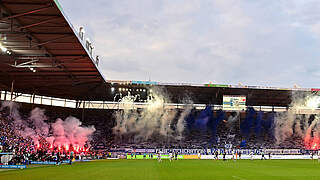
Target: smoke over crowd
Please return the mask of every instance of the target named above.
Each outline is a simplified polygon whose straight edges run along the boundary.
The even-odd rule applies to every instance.
[[[319,149],[320,139],[320,127],[319,114],[316,114],[315,109],[319,107],[320,103],[320,97],[316,95],[303,93],[294,93],[292,97],[292,102],[289,110],[281,113],[277,113],[275,119],[275,128],[274,134],[277,144],[280,144],[284,142],[293,137],[295,137],[302,140],[305,148],[310,149]]]
[[[183,111],[180,114],[177,109],[167,109],[165,106],[166,103],[170,103],[169,97],[160,89],[152,89],[148,99],[146,107],[142,109],[138,109],[130,108],[135,100],[136,97],[128,95],[123,98],[120,102],[125,104],[129,107],[122,111],[118,111],[115,113],[116,125],[113,129],[114,133],[120,136],[128,137],[132,137],[134,142],[138,142],[147,140],[155,136],[159,138],[173,139],[177,140],[181,140],[183,136],[183,132],[185,128],[185,118],[190,112],[192,108],[192,102],[189,100],[185,100],[186,104],[190,104],[184,107]]]
[[[82,126],[80,120],[74,117],[70,116],[63,120],[59,118],[53,123],[48,123],[48,118],[45,114],[45,109],[36,108],[31,111],[29,117],[22,117],[19,112],[19,106],[15,103],[10,101],[4,101],[1,106],[0,111],[8,111],[10,117],[13,121],[14,127],[14,132],[20,136],[26,139],[32,139],[33,143],[39,148],[43,148],[63,150],[70,151],[68,150],[83,151],[87,151],[89,148],[88,140],[95,130],[93,126],[86,127]]]
[[[285,147],[289,140],[291,144],[302,145],[307,149],[320,149],[320,125],[319,116],[314,110],[320,106],[320,100],[319,96],[304,92],[293,92],[292,97],[292,102],[287,111],[270,113],[266,117],[262,111],[257,111],[252,108],[248,108],[245,119],[240,120],[240,112],[234,112],[228,116],[223,112],[216,114],[216,118],[211,112],[212,110],[209,106],[196,117],[192,126],[196,128],[202,126],[206,126],[210,128],[210,123],[215,125],[211,135],[214,135],[220,122],[224,122],[226,127],[232,132],[234,128],[239,128],[240,121],[240,131],[244,138],[248,138],[251,133],[258,135],[262,132],[262,128],[271,133],[276,146]],[[131,139],[134,143],[150,140],[156,137],[159,139],[180,140],[184,138],[184,132],[187,127],[187,119],[190,115],[193,109],[192,101],[189,99],[185,101],[183,110],[173,109],[166,108],[165,104],[170,103],[170,100],[166,93],[158,89],[152,91],[148,99],[146,107],[141,109],[132,108],[136,97],[128,95],[123,98],[120,102],[128,106],[120,111],[116,111],[114,115],[116,120],[116,125],[113,129],[114,134],[119,137],[125,139]],[[200,116],[205,113],[204,117]]]

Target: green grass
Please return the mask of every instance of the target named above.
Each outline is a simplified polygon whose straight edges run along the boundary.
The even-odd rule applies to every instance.
[[[0,180],[75,180],[93,180],[97,179],[116,180],[141,180],[145,179],[156,180],[165,180],[169,179],[176,180],[182,180],[193,179],[197,180],[204,179],[225,180],[229,179],[238,180],[254,180],[269,179],[273,180],[280,179],[295,179],[299,180],[320,179],[320,164],[315,160],[255,160],[239,160],[235,162],[231,161],[197,160],[180,160],[172,162],[165,160],[159,163],[155,160],[102,160],[98,161],[75,163],[71,166],[70,165],[52,166],[45,166],[29,168],[21,170],[4,171],[0,172]]]

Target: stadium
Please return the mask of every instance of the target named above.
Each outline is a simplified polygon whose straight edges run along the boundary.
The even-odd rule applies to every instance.
[[[99,67],[99,57],[94,54],[92,43],[87,39],[83,27],[76,29],[71,23],[57,0],[1,0],[0,5],[0,47],[1,51],[0,60],[0,180],[11,179],[31,180],[40,179],[208,179],[319,179],[320,157],[319,151],[320,147],[319,100],[319,88],[291,88],[260,86],[216,84],[168,83],[153,81],[121,80],[108,80],[102,73]]]

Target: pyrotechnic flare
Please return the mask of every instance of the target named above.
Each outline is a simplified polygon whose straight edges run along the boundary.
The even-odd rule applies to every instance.
[[[69,151],[71,146],[84,147],[95,130],[93,126],[86,127],[82,126],[82,123],[76,118],[71,116],[65,119],[66,120],[59,119],[54,123],[51,124],[51,125],[46,122],[48,119],[45,115],[45,109],[36,108],[32,110],[28,119],[22,119],[20,115],[18,110],[18,106],[13,102],[3,102],[0,110],[7,108],[9,108],[11,117],[13,119],[15,126],[15,131],[21,136],[25,138],[32,138],[33,142],[37,149],[42,148],[47,144],[47,148],[54,149],[54,147],[58,147],[59,151],[63,149]],[[46,141],[45,144],[40,143],[40,140],[42,140],[41,142]]]
[[[293,136],[299,137],[303,140],[305,148],[310,149],[315,149],[319,148],[320,128],[318,118],[319,120],[319,115],[315,113],[315,109],[319,107],[320,103],[320,97],[315,95],[302,93],[303,94],[294,93],[292,96],[292,101],[290,110],[286,112],[277,114],[275,120],[275,133],[276,143],[280,144],[284,142]],[[300,112],[307,109],[310,112],[315,114],[303,116],[299,115]]]

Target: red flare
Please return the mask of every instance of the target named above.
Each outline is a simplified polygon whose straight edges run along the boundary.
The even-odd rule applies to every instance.
[[[77,145],[75,145],[74,150],[77,152],[79,152],[80,147]]]
[[[69,145],[67,143],[65,146],[65,150],[68,151],[69,151]]]
[[[318,150],[320,146],[320,139],[317,137],[312,137],[309,135],[310,136],[306,136],[304,140],[305,148],[311,150]]]

